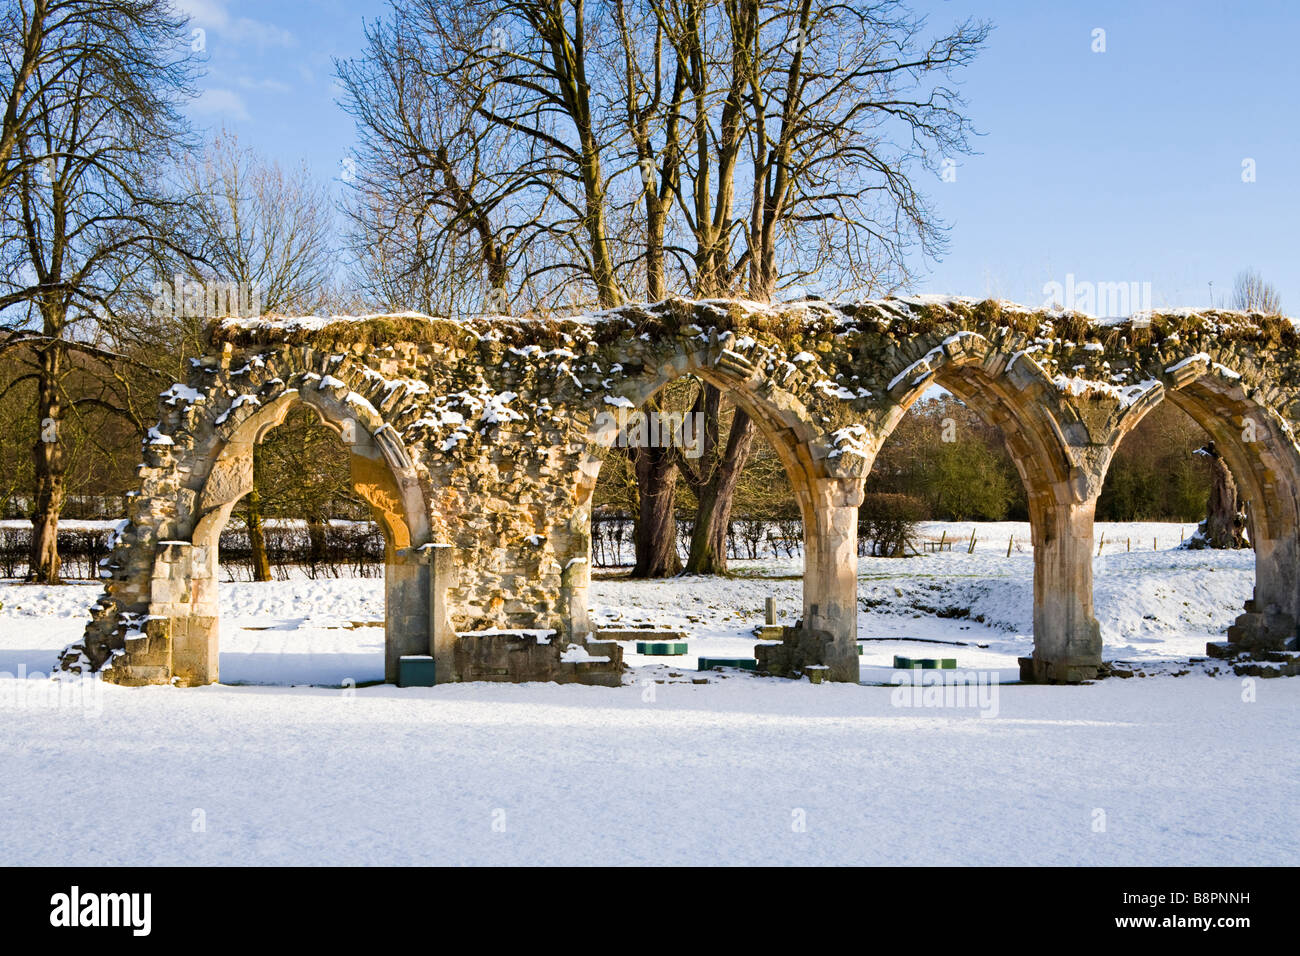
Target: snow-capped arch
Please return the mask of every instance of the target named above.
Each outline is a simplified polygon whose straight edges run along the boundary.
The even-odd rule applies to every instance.
[[[1293,634],[1300,617],[1300,451],[1291,421],[1279,409],[1279,393],[1270,382],[1262,382],[1234,350],[1214,346],[1164,355],[1153,372],[1161,386],[1152,391],[1152,401],[1127,408],[1117,428],[1115,445],[1162,401],[1170,402],[1190,417],[1206,432],[1225,461],[1247,505],[1248,531],[1257,564],[1253,606],[1238,622],[1266,630],[1289,629]]]
[[[106,562],[106,586],[82,642],[67,651],[64,660],[96,669],[111,665],[111,678],[127,682],[209,683],[218,679],[219,606],[217,580],[219,538],[236,504],[252,487],[252,449],[295,408],[308,407],[347,446],[352,487],[370,505],[385,535],[388,578],[398,566],[415,563],[416,549],[430,541],[429,506],[412,456],[397,429],[360,390],[374,384],[344,361],[294,350],[265,353],[234,372],[224,366],[198,367],[190,386],[174,385],[161,396],[165,417],[146,436],[143,489]],[[388,667],[393,674],[400,654],[425,651],[428,641],[427,610],[405,608],[390,586],[386,638]],[[408,419],[410,409],[395,404],[389,414],[398,421]]]

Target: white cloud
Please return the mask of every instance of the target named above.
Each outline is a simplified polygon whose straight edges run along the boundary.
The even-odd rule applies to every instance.
[[[192,107],[197,113],[228,117],[237,120],[249,120],[250,116],[243,98],[238,93],[225,89],[216,88],[203,91],[192,103]]]
[[[232,26],[228,36],[232,41],[244,45],[255,46],[259,49],[272,46],[293,47],[297,40],[291,32],[271,24],[246,18],[240,18]]]
[[[225,0],[176,0],[175,5],[179,11],[187,15],[200,25],[215,27],[229,20],[229,15],[225,8]]]
[[[262,49],[273,46],[291,47],[296,45],[296,38],[290,31],[265,21],[233,16],[228,8],[228,0],[176,0],[178,9],[189,16],[194,25],[209,30],[222,39],[232,43]]]
[[[244,90],[261,92],[288,93],[292,89],[288,84],[269,78],[256,79],[246,76],[240,76],[237,81],[239,87]]]

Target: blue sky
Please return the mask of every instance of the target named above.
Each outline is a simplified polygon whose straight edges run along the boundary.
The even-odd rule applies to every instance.
[[[914,0],[936,28],[970,15],[992,20],[996,27],[980,59],[966,71],[963,89],[979,136],[976,156],[960,158],[952,183],[934,177],[926,186],[939,214],[951,227],[949,249],[941,262],[919,263],[918,291],[1004,297],[1037,306],[1047,283],[1150,283],[1152,306],[1206,306],[1212,284],[1217,305],[1222,304],[1239,269],[1256,268],[1279,289],[1286,312],[1300,315],[1300,279],[1295,232],[1300,219],[1300,64],[1294,48],[1300,25],[1300,5],[1291,0],[1253,0],[1248,4],[1187,0],[1073,3],[1032,0]],[[363,20],[383,13],[381,0],[177,0],[204,33],[206,72],[192,115],[202,127],[226,126],[248,144],[286,164],[306,161],[321,178],[336,178],[355,137],[351,120],[337,105],[331,58],[360,53]],[[1242,182],[1245,160],[1254,160],[1255,182]],[[1096,29],[1105,30],[1105,52],[1093,52]]]

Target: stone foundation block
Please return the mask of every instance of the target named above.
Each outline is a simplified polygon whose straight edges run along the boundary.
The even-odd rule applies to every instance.
[[[533,633],[505,631],[488,633],[464,633],[457,636],[454,648],[455,671],[460,681],[583,683],[602,686],[621,686],[621,676],[624,669],[622,647],[615,642],[592,642],[585,645],[562,645],[556,640],[546,640]],[[566,647],[585,648],[585,659],[562,660]]]
[[[1019,658],[1021,681],[1028,683],[1051,684],[1076,684],[1096,679],[1100,666],[1100,662],[1087,658],[1048,660],[1033,657]]]
[[[856,682],[859,678],[856,642],[848,642],[846,647],[841,647],[831,632],[797,625],[790,627],[781,627],[781,640],[764,642],[754,645],[758,672],[789,678],[800,678],[809,668],[821,665],[827,669],[821,674],[825,680]]]

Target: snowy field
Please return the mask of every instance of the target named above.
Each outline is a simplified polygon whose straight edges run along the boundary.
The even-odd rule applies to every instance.
[[[668,626],[688,632],[691,655],[677,658],[628,657],[623,689],[546,685],[365,686],[382,678],[383,582],[377,579],[224,584],[220,686],[183,689],[95,687],[51,707],[43,679],[59,649],[79,636],[96,585],[41,588],[0,581],[0,673],[0,697],[4,721],[0,864],[457,863],[1297,864],[1300,860],[1296,813],[1300,776],[1291,746],[1300,723],[1300,681],[1247,681],[1201,668],[1173,677],[1238,615],[1253,582],[1253,554],[1178,551],[1179,525],[1098,526],[1108,542],[1095,562],[1097,611],[1109,660],[1130,662],[1152,676],[1076,687],[986,686],[979,698],[939,700],[888,686],[892,655],[957,657],[958,667],[1014,680],[1017,657],[1030,653],[1032,580],[1027,525],[978,524],[975,552],[965,553],[972,526],[934,526],[926,534],[961,539],[952,551],[905,559],[861,559],[859,596],[865,687],[761,679],[745,672],[697,674],[696,656],[749,656],[768,595],[790,623],[799,611],[799,561],[740,562],[734,578],[635,582],[597,575],[590,598],[600,624]]]

